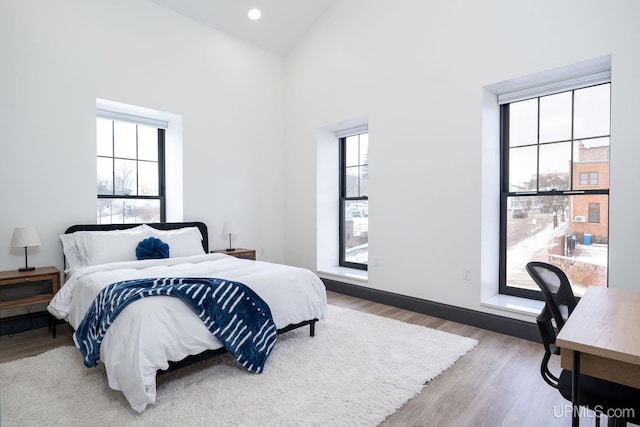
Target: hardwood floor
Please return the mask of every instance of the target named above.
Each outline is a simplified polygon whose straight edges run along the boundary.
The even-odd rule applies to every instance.
[[[505,335],[332,292],[328,292],[328,300],[330,304],[428,327],[476,339],[479,345],[441,375],[426,384],[422,392],[385,420],[381,427],[403,426],[472,426],[511,427],[570,426],[570,403],[562,398],[558,392],[543,381],[539,372],[539,366],[543,353],[543,345]],[[50,332],[45,328],[24,332],[10,337],[0,336],[0,363],[34,355],[62,345],[73,345],[72,328],[67,324],[58,326],[56,339],[52,338]],[[582,416],[581,426],[595,426],[595,418]]]
[[[404,426],[569,426],[571,421],[570,416],[554,416],[554,406],[559,414],[567,407],[570,412],[570,402],[565,401],[556,390],[547,385],[540,376],[539,367],[544,351],[540,344],[449,321],[330,292],[329,299],[331,304],[366,312],[473,338],[479,341],[477,347],[463,357],[452,367],[425,385],[421,394],[412,399],[383,423],[383,427]],[[596,425],[584,418],[580,425]]]

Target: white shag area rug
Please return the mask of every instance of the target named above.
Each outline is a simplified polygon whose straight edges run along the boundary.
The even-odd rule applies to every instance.
[[[156,404],[148,407],[141,415],[133,411],[122,394],[109,388],[102,365],[92,369],[84,368],[80,352],[73,346],[60,347],[37,356],[0,364],[0,423],[3,427],[24,426],[244,426],[376,426],[422,390],[424,384],[444,371],[477,344],[475,340],[428,328],[329,305],[329,318],[317,324],[315,337],[310,337],[307,327],[280,335],[263,373],[258,375],[246,372],[227,354],[160,377],[158,381]]]

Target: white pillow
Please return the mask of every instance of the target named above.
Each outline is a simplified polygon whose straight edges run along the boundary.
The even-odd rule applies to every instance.
[[[169,245],[169,254],[170,258],[183,257],[198,255],[201,255],[205,253],[202,245],[202,235],[200,231],[197,227],[188,227],[172,230],[159,230],[152,227],[148,227],[151,231],[151,235],[161,240]]]
[[[67,260],[67,264],[70,269],[112,262],[129,261],[136,260],[135,248],[141,240],[151,235],[151,228],[147,226],[142,225],[132,228],[123,230],[101,231],[80,231],[60,236],[63,246],[63,251]]]
[[[76,232],[72,233],[60,235],[60,238],[62,242],[66,265],[65,266],[65,270],[72,269],[83,266],[83,260],[79,252],[76,242],[76,234],[81,232]]]

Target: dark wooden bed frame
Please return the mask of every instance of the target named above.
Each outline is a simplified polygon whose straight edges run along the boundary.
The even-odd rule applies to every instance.
[[[169,361],[169,368],[165,370],[158,370],[156,375],[161,375],[186,366],[223,354],[227,352],[225,347],[213,350],[207,350],[201,353],[189,356],[179,361]],[[173,230],[188,227],[197,227],[200,231],[202,235],[202,245],[205,253],[209,253],[208,236],[208,227],[202,222],[169,222],[167,223],[147,223],[148,226],[161,230]],[[133,228],[143,224],[133,223],[131,224],[84,224],[74,225],[68,228],[64,233],[67,234],[79,231],[109,231]],[[309,325],[311,337],[315,336],[315,325],[318,319],[313,319],[286,326],[276,331],[280,334],[302,327]]]

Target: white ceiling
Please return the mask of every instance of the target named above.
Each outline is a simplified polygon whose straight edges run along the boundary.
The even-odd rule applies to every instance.
[[[278,55],[285,56],[291,49],[297,40],[304,35],[309,28],[316,20],[335,0],[149,0],[155,3],[165,7],[189,18],[228,34],[268,50]],[[247,12],[253,8],[261,9],[262,17],[256,21],[251,21],[247,16]]]

